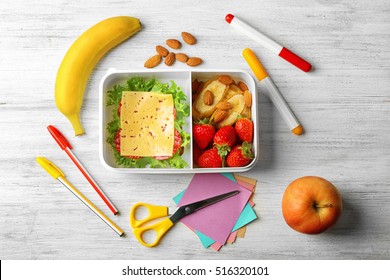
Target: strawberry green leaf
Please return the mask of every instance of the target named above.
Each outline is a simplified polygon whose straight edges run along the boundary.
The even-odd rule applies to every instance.
[[[220,146],[216,145],[216,147],[218,150],[218,154],[219,154],[221,158],[225,158],[227,156],[231,149],[230,147],[226,145]]]
[[[243,156],[249,159],[253,159],[254,157],[254,155],[252,151],[252,144],[251,144],[247,142],[243,142],[241,147],[239,148],[242,152]]]

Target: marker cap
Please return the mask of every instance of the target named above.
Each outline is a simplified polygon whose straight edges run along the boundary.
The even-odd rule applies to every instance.
[[[305,72],[309,72],[311,69],[312,65],[294,53],[287,49],[288,48],[282,47],[284,48],[280,51],[279,56],[294,65],[300,69]]]
[[[50,133],[57,143],[61,148],[63,150],[67,148],[72,149],[72,147],[68,140],[65,137],[58,129],[51,125],[50,124],[47,128]]]
[[[230,24],[234,17],[235,16],[231,14],[227,14],[225,17],[226,22]]]
[[[268,75],[267,71],[266,71],[261,63],[252,50],[248,48],[247,48],[243,50],[242,54],[245,59],[255,75],[259,81],[260,81],[267,77]]]
[[[53,163],[49,160],[43,157],[37,157],[36,160],[39,165],[48,173],[55,179],[59,178],[60,177],[65,177],[65,174]]]

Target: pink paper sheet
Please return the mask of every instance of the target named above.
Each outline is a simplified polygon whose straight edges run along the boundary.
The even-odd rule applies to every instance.
[[[233,232],[229,235],[229,237],[227,241],[227,243],[232,244],[235,242],[237,235],[238,231],[237,230]]]
[[[251,184],[241,180],[237,179],[236,178],[237,183],[249,190],[253,192],[253,191],[255,187],[255,185]]]
[[[220,244],[216,242],[214,243],[210,246],[210,247],[216,251],[219,251],[222,247],[223,245]]]
[[[179,206],[187,205],[191,203],[235,190],[239,190],[241,193],[214,204],[190,215],[181,219],[182,223],[192,228],[197,230],[221,244],[225,244],[236,222],[248,200],[252,192],[232,181],[220,174],[195,174],[178,205]]]

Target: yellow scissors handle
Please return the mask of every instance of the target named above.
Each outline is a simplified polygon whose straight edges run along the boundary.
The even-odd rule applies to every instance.
[[[134,229],[134,234],[138,241],[143,245],[147,247],[152,247],[156,246],[167,231],[174,225],[172,221],[168,218],[166,218],[154,224],[147,226],[142,227],[138,227]],[[156,234],[156,239],[151,243],[144,242],[143,235],[146,231],[151,231],[149,230],[154,230]]]
[[[134,230],[134,234],[138,241],[143,245],[148,247],[152,247],[158,244],[160,240],[169,229],[173,226],[173,222],[168,218],[162,220],[150,225],[143,226],[143,224],[158,218],[168,216],[168,207],[164,206],[158,206],[145,203],[139,202],[132,206],[130,213],[130,222],[131,226]],[[143,234],[148,231],[155,231],[156,235],[156,239],[151,243],[147,243],[143,238]],[[143,207],[148,210],[148,215],[146,218],[138,220],[136,217],[137,208]]]
[[[145,203],[141,202],[137,202],[139,203],[134,204],[131,209],[130,212],[130,224],[132,228],[136,228],[142,225],[147,222],[157,218],[168,216],[168,207],[164,206],[158,206]],[[138,209],[138,208],[143,207],[148,210],[148,216],[143,219],[139,220],[136,217],[136,213]]]

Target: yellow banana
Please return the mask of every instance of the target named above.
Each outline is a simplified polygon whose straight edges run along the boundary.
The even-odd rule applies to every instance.
[[[79,116],[84,94],[88,79],[93,69],[99,60],[111,49],[136,33],[141,29],[141,22],[136,18],[124,16],[119,16],[106,19],[98,23],[87,30],[74,42],[67,52],[58,70],[55,85],[55,98],[56,104],[61,113],[68,118],[72,125],[76,136],[85,133]]]

